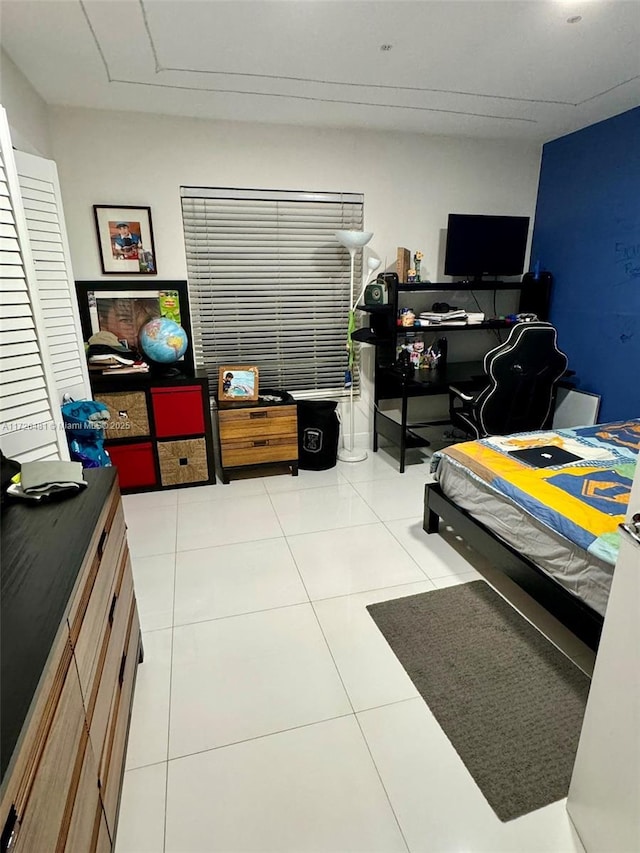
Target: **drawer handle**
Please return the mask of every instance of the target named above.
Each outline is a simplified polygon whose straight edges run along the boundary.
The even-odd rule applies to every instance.
[[[268,416],[268,412],[264,411],[258,411],[254,412],[250,412],[249,416],[251,420],[252,419],[263,418],[267,418]]]
[[[118,682],[121,688],[123,682],[127,656],[126,652],[124,652],[122,658],[118,678]]]
[[[270,443],[269,442],[268,440],[260,440],[256,441],[252,441],[254,442],[252,443],[254,447],[259,447],[266,446]]]
[[[118,595],[114,593],[112,600],[109,612],[108,619],[109,624],[113,626],[114,617],[114,613],[116,606]]]
[[[105,549],[109,533],[105,528],[102,532],[98,545],[97,550],[99,558],[102,559]]]
[[[13,844],[15,837],[17,818],[17,813],[14,805],[12,805],[1,835],[0,838],[0,850],[3,853],[10,850]]]

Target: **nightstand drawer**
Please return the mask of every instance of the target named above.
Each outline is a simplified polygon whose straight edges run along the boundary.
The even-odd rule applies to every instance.
[[[271,407],[219,412],[219,420],[220,438],[223,443],[231,439],[251,438],[275,436],[286,436],[297,437],[297,420],[295,407],[288,406],[286,407]]]
[[[285,437],[245,439],[238,439],[231,441],[224,441],[221,448],[222,458],[222,466],[227,467],[232,467],[272,462],[297,460],[298,454],[297,436],[283,436]]]

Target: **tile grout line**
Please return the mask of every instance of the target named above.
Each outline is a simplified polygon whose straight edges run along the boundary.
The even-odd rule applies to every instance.
[[[385,528],[402,549],[415,564],[418,569],[422,572],[427,580],[436,588],[431,577],[426,572],[418,562],[416,558],[412,555],[402,542],[388,526],[387,522],[383,522]],[[396,519],[395,521],[403,521],[406,519]]]
[[[378,767],[374,759],[368,742],[366,738],[350,696],[345,684],[341,673],[317,613],[313,601],[311,604],[316,621],[334,665],[337,674],[353,713],[354,718],[360,732],[361,736],[387,800],[390,809],[407,850],[410,853],[410,849],[401,826],[399,819],[394,808]]]
[[[349,718],[358,714],[381,709],[419,700],[424,701],[418,693],[418,695],[361,709],[356,711],[320,719],[276,730],[230,742],[174,756],[164,760],[127,768],[127,773],[134,772],[151,767],[167,764],[187,758],[248,743],[307,728],[336,720]]]
[[[170,652],[169,685],[169,700],[166,743],[167,747],[166,752],[165,785],[164,811],[163,832],[163,844],[162,853],[166,850],[167,821],[169,785],[169,752],[172,697],[173,657],[174,635],[175,607],[175,602],[177,575],[177,552],[178,530],[178,508],[176,505],[176,527],[174,544],[173,565],[174,567],[172,611],[172,618]]]
[[[149,630],[143,633],[151,633],[190,626],[254,615],[317,603],[371,593],[375,593],[383,589],[394,590],[427,582],[430,579],[411,581],[396,584],[388,584],[350,592],[327,596],[321,598],[311,599],[266,607],[248,611],[244,611],[205,618]],[[296,564],[296,569],[307,594],[306,587]]]
[[[250,743],[290,732],[312,727],[336,720],[354,716],[351,712],[311,721],[292,726],[282,729],[278,729],[238,740],[202,749],[168,758],[169,763],[196,756]]]

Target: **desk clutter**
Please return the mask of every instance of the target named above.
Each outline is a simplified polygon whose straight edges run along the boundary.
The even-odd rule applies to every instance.
[[[106,331],[100,331],[89,338],[86,352],[89,372],[94,373],[109,374],[116,370],[118,374],[141,373],[149,373],[149,366],[137,353],[123,345],[113,333]]]
[[[446,337],[442,337],[430,346],[426,347],[424,341],[418,340],[401,345],[397,352],[397,365],[401,371],[406,372],[422,369],[434,369],[446,362],[448,343]]]

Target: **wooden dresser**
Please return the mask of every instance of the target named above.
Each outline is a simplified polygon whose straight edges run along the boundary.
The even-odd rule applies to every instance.
[[[1,758],[2,780],[0,805],[1,849],[27,853],[107,853],[114,844],[135,676],[142,649],[122,504],[114,468],[85,471],[89,486],[79,495],[42,505],[12,504],[2,512],[1,639]]]
[[[271,463],[284,463],[290,467],[293,476],[297,476],[298,470],[297,406],[295,402],[278,404],[258,402],[226,402],[218,401],[217,406],[219,441],[223,483],[229,483],[228,469]]]

